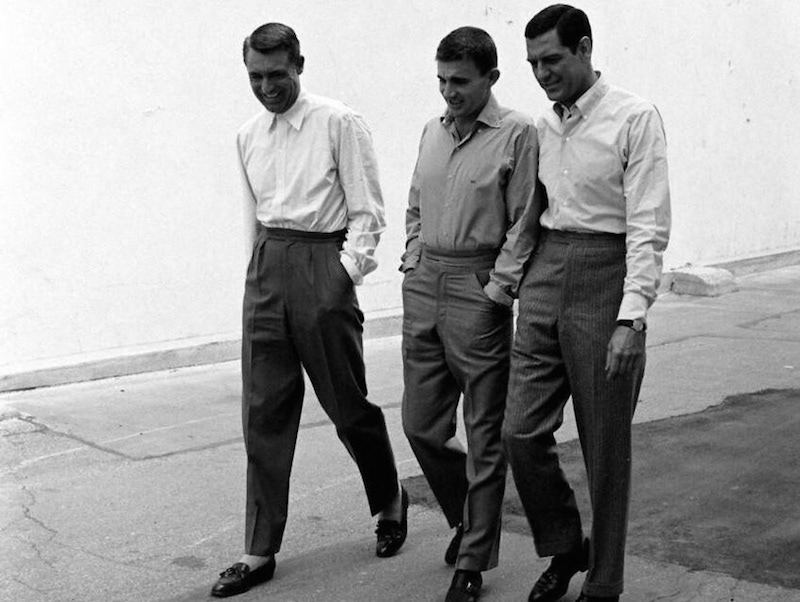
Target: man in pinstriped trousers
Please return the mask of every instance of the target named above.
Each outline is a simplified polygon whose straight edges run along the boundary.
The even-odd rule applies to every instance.
[[[555,106],[538,121],[539,175],[549,202],[540,219],[541,233],[520,288],[518,325],[513,349],[503,439],[520,497],[533,533],[537,554],[554,558],[529,595],[529,602],[552,602],[564,596],[574,573],[588,571],[579,600],[584,602],[617,601],[622,591],[631,466],[631,423],[644,371],[646,314],[656,296],[670,223],[665,136],[660,116],[653,105],[608,83],[591,65],[592,37],[588,19],[582,11],[565,5],[554,5],[538,13],[525,28],[528,56],[535,77]],[[586,541],[573,491],[559,466],[554,433],[562,424],[564,404],[571,395],[587,472],[593,518],[590,537]]]

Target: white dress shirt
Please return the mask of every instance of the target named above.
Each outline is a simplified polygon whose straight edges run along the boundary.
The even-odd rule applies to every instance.
[[[656,298],[662,270],[662,257],[668,241],[671,215],[668,179],[666,141],[661,118],[652,104],[624,90],[609,85],[601,76],[569,109],[559,105],[539,119],[539,178],[546,188],[548,205],[540,219],[541,225],[549,229],[582,232],[624,233],[626,237],[626,276],[618,319],[645,319],[647,310]]]
[[[264,110],[245,123],[238,133],[237,142],[244,186],[246,217],[251,238],[256,220],[264,226],[312,232],[328,233],[347,228],[348,233],[339,258],[355,284],[360,284],[364,276],[376,268],[375,248],[385,227],[385,219],[377,163],[368,127],[360,116],[341,102],[301,91],[295,103],[284,113],[274,114]]]

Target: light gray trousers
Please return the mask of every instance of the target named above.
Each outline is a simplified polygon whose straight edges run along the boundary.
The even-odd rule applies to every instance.
[[[406,275],[403,285],[404,318],[402,346],[405,388],[402,409],[404,431],[424,473],[451,527],[463,522],[464,532],[456,567],[464,570],[483,571],[497,566],[506,468],[500,435],[505,403],[512,332],[512,310],[495,303],[485,295],[482,288],[498,252],[447,254],[426,248],[418,266]],[[456,429],[456,415],[459,399],[462,394],[467,453],[451,445]]]

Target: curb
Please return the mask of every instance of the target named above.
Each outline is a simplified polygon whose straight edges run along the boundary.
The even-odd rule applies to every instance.
[[[237,360],[240,356],[241,339],[237,333],[217,336],[166,342],[132,348],[108,350],[80,357],[61,357],[43,362],[32,362],[14,372],[0,375],[0,394],[9,392],[166,370]],[[688,266],[664,272],[660,292],[670,292],[689,295],[716,296],[736,289],[734,277],[800,264],[800,249],[792,251],[715,264],[705,267]],[[402,325],[402,307],[397,307],[368,314],[364,323],[364,340],[400,335]]]
[[[241,353],[241,337],[237,334],[210,338],[190,339],[129,348],[108,350],[105,354],[91,354],[95,357],[74,358],[70,363],[70,357],[60,357],[50,361],[32,362],[14,372],[0,375],[0,394],[4,393],[152,372],[239,360]],[[402,323],[402,308],[395,308],[366,317],[364,324],[364,340],[400,335]]]

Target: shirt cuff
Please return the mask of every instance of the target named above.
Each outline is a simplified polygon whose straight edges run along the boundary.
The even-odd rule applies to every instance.
[[[340,253],[340,262],[348,274],[355,285],[360,285],[363,281],[363,277],[354,260],[348,255],[344,253]]]
[[[404,273],[412,269],[416,268],[420,260],[419,256],[415,255],[409,255],[403,257],[401,264],[399,267],[399,271]]]
[[[493,301],[498,304],[508,307],[512,306],[513,302],[513,298],[502,290],[503,289],[493,281],[490,280],[483,288],[485,294]]]
[[[646,322],[647,310],[649,306],[649,300],[644,296],[635,292],[625,292],[619,310],[617,320],[641,320]]]

